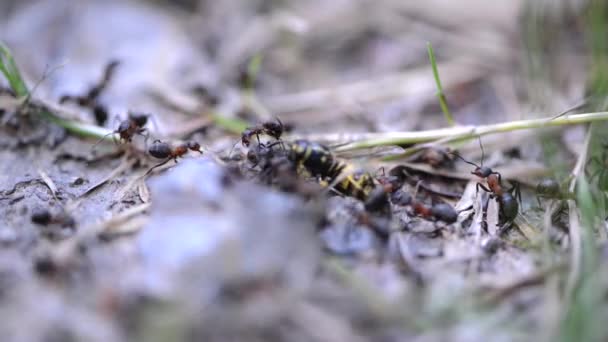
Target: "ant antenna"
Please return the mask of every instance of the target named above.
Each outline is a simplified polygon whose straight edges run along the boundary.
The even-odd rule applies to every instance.
[[[563,116],[571,112],[581,108],[583,107],[591,100],[592,96],[591,95],[584,98],[580,101],[572,106],[564,110],[558,114],[551,117],[549,121],[551,121]]]
[[[230,159],[235,148],[240,142],[241,141],[237,141],[233,146],[230,151],[228,155],[228,159]]]
[[[449,153],[455,156],[460,159],[466,163],[476,167],[476,168],[480,168],[480,166],[472,162],[467,160],[460,155],[457,152],[453,151],[449,152]]]
[[[483,146],[481,139],[481,137],[482,136],[478,135],[478,140],[482,155],[481,153],[481,165],[479,166],[483,167],[484,157],[484,153],[485,155],[484,151]]]
[[[164,165],[172,159],[171,157],[170,157],[165,160],[149,169],[144,175],[144,177],[149,175],[153,170],[159,167]]]
[[[111,135],[116,134],[116,132],[111,132],[105,135],[94,144],[94,145],[90,148],[94,150],[98,144],[102,142],[102,141],[106,139],[106,137],[110,136]]]
[[[51,68],[50,68],[48,64],[45,67],[45,69],[41,77],[36,83],[32,89],[32,90],[28,91],[28,93],[25,99],[24,100],[23,105],[26,105],[30,100],[33,95],[41,83],[47,79],[52,73],[59,69],[63,67],[68,63],[66,62],[63,63],[55,66]]]

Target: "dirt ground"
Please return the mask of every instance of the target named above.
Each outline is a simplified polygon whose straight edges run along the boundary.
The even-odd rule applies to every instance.
[[[558,1],[540,6],[524,1],[332,1],[62,1],[3,1],[0,5],[0,40],[9,47],[33,94],[31,103],[14,107],[14,96],[0,90],[0,335],[4,341],[461,341],[568,340],[568,331],[578,331],[569,311],[578,308],[575,318],[603,321],[607,276],[599,271],[595,297],[585,297],[596,311],[583,311],[567,293],[577,259],[573,259],[572,219],[565,201],[536,198],[536,183],[543,177],[565,175],[576,165],[585,140],[586,126],[516,131],[492,135],[451,146],[461,158],[440,147],[432,157],[424,154],[388,161],[381,158],[405,151],[409,144],[342,152],[339,147],[372,133],[431,130],[450,126],[441,111],[427,52],[427,41],[433,43],[443,87],[457,124],[480,125],[553,116],[584,97],[588,65],[582,41],[584,3]],[[505,184],[518,184],[523,195],[513,219],[505,219],[505,196],[494,196],[476,187],[482,181],[462,158],[499,171]],[[313,142],[329,145],[328,157],[347,166],[338,178],[321,181],[315,171],[322,167],[293,163],[296,139],[305,139],[314,156]],[[146,136],[134,133],[132,142],[97,139],[106,132],[116,132],[130,113],[147,113]],[[109,62],[118,61],[110,81],[89,107],[60,99],[87,93],[102,77]],[[241,131],[278,118],[284,130],[279,144],[269,134],[251,135],[249,147],[241,143]],[[200,143],[175,160],[150,156],[157,138],[175,148],[180,140]],[[47,120],[34,112],[40,103],[57,109],[56,115],[75,122],[105,127],[89,133]],[[379,200],[373,203],[363,181],[360,175],[370,175]],[[596,232],[601,253],[604,249],[605,227]],[[107,111],[106,121],[95,116],[94,105]],[[339,191],[343,179],[351,190]],[[386,189],[397,176],[399,186]],[[602,332],[583,336],[606,337]]]

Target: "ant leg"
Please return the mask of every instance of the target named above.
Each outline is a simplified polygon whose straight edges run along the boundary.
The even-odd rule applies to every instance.
[[[239,141],[237,141],[233,146],[230,151],[228,155],[228,159],[230,159],[232,156],[232,154],[235,148],[239,143]]]
[[[105,135],[101,138],[92,146],[92,150],[94,150],[98,144],[102,142],[104,140],[109,136],[112,135],[112,138],[116,144],[116,140],[115,132],[111,132]]]
[[[416,198],[417,193],[419,189],[419,188],[423,181],[421,180],[419,180],[416,185],[414,193],[412,197],[412,198]]]
[[[480,188],[486,192],[490,193],[491,195],[492,193],[492,191],[482,184],[481,183],[477,183],[476,188],[476,192],[480,192],[479,191]]]
[[[164,161],[154,166],[147,171],[144,176],[146,176],[150,174],[153,170],[165,164],[171,160],[170,156],[169,158],[168,158]]]
[[[379,168],[376,172],[377,175],[380,172],[381,172],[381,176],[384,177],[385,175],[385,167],[383,166]],[[379,176],[375,176],[377,177]]]
[[[481,223],[482,227],[486,233],[488,232],[487,215],[488,208],[490,199],[490,197],[488,196],[482,205],[482,209],[481,207],[482,213],[482,221]]]
[[[540,198],[543,196],[537,195],[536,198],[538,205],[539,208],[542,208],[542,204],[540,200]]]

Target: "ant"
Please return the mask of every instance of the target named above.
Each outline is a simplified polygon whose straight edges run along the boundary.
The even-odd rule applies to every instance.
[[[81,107],[89,108],[92,110],[98,125],[103,126],[109,117],[105,106],[99,103],[98,98],[111,81],[115,73],[115,71],[120,62],[116,60],[111,60],[106,66],[102,77],[97,84],[92,87],[83,95],[63,95],[58,102],[61,104],[68,102],[72,102]]]
[[[284,131],[284,126],[278,117],[275,121],[269,121],[249,127],[244,130],[241,135],[241,142],[244,147],[249,147],[251,138],[254,136],[256,136],[258,144],[260,143],[259,136],[261,134],[265,134],[279,141],[280,141],[280,138]]]
[[[304,182],[298,176],[297,165],[289,158],[286,150],[273,148],[280,143],[275,142],[268,144],[260,144],[252,146],[247,153],[247,160],[252,164],[251,169],[259,165],[260,171],[257,178],[264,184],[275,186],[282,191],[299,194],[307,198],[312,198],[322,191],[319,184]]]
[[[430,206],[419,201],[412,200],[412,207],[415,214],[422,217],[426,219],[432,219],[450,224],[456,222],[458,217],[458,213],[456,211],[451,205],[444,203],[438,203]]]
[[[146,175],[153,171],[154,169],[159,167],[165,164],[172,159],[177,163],[177,158],[181,157],[186,154],[189,150],[198,152],[203,155],[203,152],[199,149],[201,148],[199,143],[194,141],[181,142],[181,143],[174,145],[159,140],[155,140],[148,150],[148,153],[155,158],[162,159],[167,159],[162,162],[154,166],[146,172]]]
[[[540,198],[555,199],[561,200],[570,199],[574,199],[574,194],[567,190],[556,180],[552,178],[545,178],[538,183],[536,188],[537,200],[540,207],[541,205]]]
[[[163,142],[159,140],[155,140],[151,146],[148,151],[150,155],[154,157],[159,159],[163,159],[168,158],[168,160],[173,159],[176,163],[178,157],[181,157],[186,154],[189,150],[199,152],[200,154],[204,154],[200,149],[200,144],[194,141],[183,142],[173,146],[166,142]]]
[[[58,224],[65,227],[69,227],[73,228],[75,226],[75,222],[73,218],[65,212],[58,213],[52,214],[48,209],[44,209],[38,208],[33,211],[31,215],[31,221],[36,224],[44,226],[51,224]]]
[[[434,169],[443,168],[453,168],[454,160],[454,155],[453,151],[449,148],[433,147],[427,147],[419,153],[413,157],[412,162],[418,163],[422,163],[426,164],[430,166]]]
[[[97,142],[93,146],[93,148],[106,138],[107,136],[117,134],[119,135],[119,140],[126,142],[131,142],[135,135],[141,135],[148,139],[147,129],[144,127],[147,123],[148,119],[150,116],[149,114],[137,113],[130,112],[127,119],[121,121],[117,129],[105,135]],[[116,141],[114,135],[112,140]]]
[[[412,195],[404,191],[400,187],[392,193],[391,200],[394,204],[402,206],[411,206],[415,215],[420,216],[426,219],[430,219],[444,222],[449,224],[457,221],[458,213],[451,205],[444,203],[439,203],[432,205],[428,205],[416,199],[416,194]],[[420,181],[418,185],[422,184]],[[417,186],[416,191],[417,192]]]
[[[490,198],[496,198],[500,205],[500,212],[503,222],[511,222],[516,218],[519,211],[518,199],[521,202],[521,195],[518,187],[515,183],[507,190],[503,190],[501,174],[483,165],[484,151],[480,139],[479,141],[482,153],[481,161],[481,166],[465,159],[457,153],[453,152],[451,153],[466,163],[476,167],[471,173],[472,174],[487,181],[487,187],[481,183],[477,183],[476,188],[478,192],[481,189],[490,194]],[[514,192],[518,198],[517,199],[514,195]]]

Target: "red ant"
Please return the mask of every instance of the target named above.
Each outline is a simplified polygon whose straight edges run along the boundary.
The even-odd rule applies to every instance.
[[[178,144],[174,145],[159,140],[155,140],[151,146],[148,150],[149,154],[154,157],[160,159],[166,159],[166,160],[152,167],[146,174],[149,174],[152,170],[165,164],[172,159],[177,163],[177,158],[181,157],[186,154],[189,150],[199,152],[200,154],[204,154],[200,149],[200,144],[194,141],[182,142]]]
[[[440,203],[430,206],[416,200],[415,197],[401,189],[404,182],[404,178],[393,174],[386,176],[384,173],[384,168],[381,168],[382,172],[382,176],[377,176],[376,179],[380,185],[375,188],[370,194],[365,204],[366,209],[370,210],[374,210],[381,207],[387,200],[386,195],[390,193],[392,204],[404,206],[410,205],[416,215],[423,217],[427,219],[432,219],[449,223],[456,222],[458,214],[452,206],[444,203]],[[422,183],[420,181],[418,185]]]
[[[490,193],[490,198],[497,198],[500,205],[500,212],[503,222],[511,222],[516,218],[519,211],[518,201],[513,194],[515,192],[521,203],[521,196],[519,192],[517,184],[513,184],[511,188],[505,191],[503,188],[501,174],[488,167],[483,166],[484,151],[480,140],[479,141],[482,153],[481,165],[478,165],[465,159],[457,153],[451,153],[466,163],[475,166],[475,170],[470,173],[478,177],[486,180],[487,187],[481,183],[477,183],[476,187],[478,192],[480,188],[486,192]]]
[[[457,221],[458,215],[456,211],[451,205],[444,203],[438,203],[430,206],[419,201],[413,200],[412,205],[415,214],[422,217],[426,219],[432,219],[440,221],[447,223],[453,223]]]
[[[114,131],[103,136],[93,147],[94,148],[96,146],[108,136],[111,135],[118,134],[120,142],[131,142],[135,135],[141,135],[148,139],[147,129],[143,126],[145,126],[150,116],[149,114],[136,113],[130,112],[127,119],[121,121],[117,129]],[[114,135],[112,140],[116,141]]]
[[[202,154],[203,153],[200,149],[200,144],[194,141],[183,142],[173,146],[172,147],[169,143],[156,140],[148,150],[149,154],[156,158],[161,159],[167,158],[172,159],[176,162],[178,157],[182,157],[184,155],[190,150],[198,152]]]

